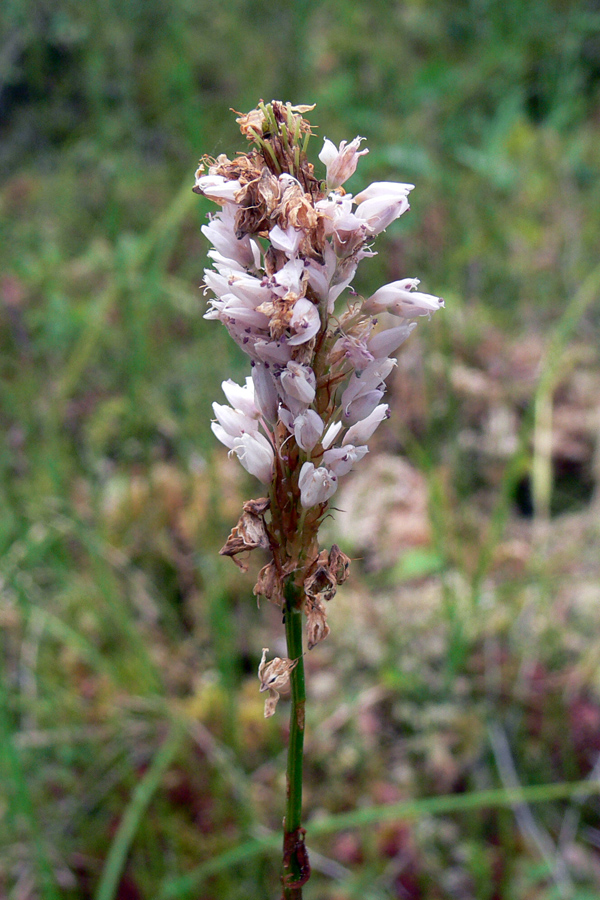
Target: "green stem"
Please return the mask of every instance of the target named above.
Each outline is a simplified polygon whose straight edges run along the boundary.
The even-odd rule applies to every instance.
[[[301,826],[302,805],[303,750],[305,719],[305,689],[302,634],[302,590],[289,578],[285,584],[285,625],[288,659],[299,661],[291,673],[291,707],[287,770],[287,792],[286,813],[284,822],[283,863],[283,891],[282,900],[302,900],[302,886],[308,879],[310,871],[304,840],[304,831]]]

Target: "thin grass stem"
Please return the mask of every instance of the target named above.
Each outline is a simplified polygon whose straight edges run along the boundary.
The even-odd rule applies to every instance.
[[[291,673],[291,705],[287,771],[287,791],[286,812],[284,824],[283,859],[283,900],[302,900],[302,886],[308,879],[310,871],[304,840],[304,831],[301,826],[302,814],[303,751],[305,720],[305,684],[303,659],[301,590],[293,582],[291,578],[285,583],[285,625],[288,659],[299,660]]]

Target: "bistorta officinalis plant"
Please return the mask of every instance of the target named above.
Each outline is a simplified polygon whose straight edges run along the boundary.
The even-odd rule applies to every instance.
[[[387,379],[396,365],[395,355],[416,325],[414,318],[428,316],[443,305],[442,299],[419,291],[417,278],[405,278],[382,286],[365,300],[349,291],[360,261],[374,255],[372,244],[377,235],[409,209],[410,183],[374,182],[354,196],[343,189],[366,151],[361,136],[336,146],[326,138],[318,158],[324,169],[316,173],[306,154],[312,127],[304,116],[314,107],[271,101],[236,119],[251,148],[235,157],[202,158],[193,189],[221,206],[201,230],[211,244],[212,267],[205,271],[204,285],[210,297],[206,319],[218,319],[250,360],[250,373],[242,386],[229,379],[221,384],[227,403],[214,403],[213,433],[265,487],[265,496],[247,501],[221,552],[246,570],[242,555],[260,547],[269,560],[260,571],[253,593],[282,608],[287,646],[287,658],[268,658],[268,649],[263,649],[258,674],[267,718],[275,713],[280,692],[292,689],[282,876],[284,900],[301,897],[310,869],[301,820],[303,743],[305,724],[304,637],[308,652],[328,636],[327,606],[348,576],[350,560],[337,545],[321,550],[317,533],[341,479],[366,459],[370,437],[390,413],[383,401]]]

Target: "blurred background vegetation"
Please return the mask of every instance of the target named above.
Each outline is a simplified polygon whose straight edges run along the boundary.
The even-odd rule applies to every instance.
[[[356,557],[351,579],[331,605],[332,636],[308,658],[307,818],[314,871],[307,899],[591,900],[599,896],[600,621],[599,496],[600,7],[597,0],[299,0],[295,2],[176,0],[4,0],[0,8],[0,348],[1,383],[0,506],[2,669],[0,708],[0,895],[11,899],[276,898],[287,710],[265,723],[255,674],[262,646],[283,650],[278,610],[255,606],[250,580],[216,555],[242,504],[258,488],[217,446],[208,426],[221,379],[242,376],[247,366],[221,327],[203,320],[201,281],[207,247],[199,229],[210,206],[190,192],[198,156],[244,149],[230,108],[246,111],[262,97],[318,104],[312,116],[321,138],[367,137],[370,150],[349,188],[384,178],[413,182],[412,211],[383,235],[355,285],[363,293],[398,277],[419,276],[425,290],[445,296],[447,309],[420,327],[404,350],[390,392],[393,414],[368,460],[344,487],[328,536]],[[572,784],[588,779],[589,791],[575,793]]]

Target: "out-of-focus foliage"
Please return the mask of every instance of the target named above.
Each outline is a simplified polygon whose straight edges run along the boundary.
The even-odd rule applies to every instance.
[[[370,150],[349,188],[384,178],[415,182],[411,212],[390,228],[356,286],[360,293],[398,277],[419,276],[425,290],[444,295],[448,307],[406,345],[391,390],[394,414],[370,462],[343,491],[330,535],[356,557],[351,580],[331,605],[332,636],[310,655],[306,819],[374,804],[511,786],[567,783],[591,776],[600,754],[598,501],[600,145],[600,9],[596,2],[300,0],[296,3],[103,0],[88,3],[5,0],[0,7],[0,414],[1,687],[0,894],[13,898],[256,898],[277,895],[276,851],[250,852],[247,841],[281,825],[285,707],[265,723],[255,674],[263,645],[282,651],[279,611],[254,606],[250,580],[216,555],[252,486],[215,446],[208,424],[221,379],[242,376],[245,365],[222,330],[202,320],[201,276],[207,249],[199,229],[210,206],[190,192],[197,157],[242,149],[231,108],[249,110],[261,96],[315,104],[314,162],[321,140],[366,136]],[[507,809],[486,808],[344,830],[310,841],[315,869],[306,898],[589,899],[600,892],[598,804],[594,798]]]

